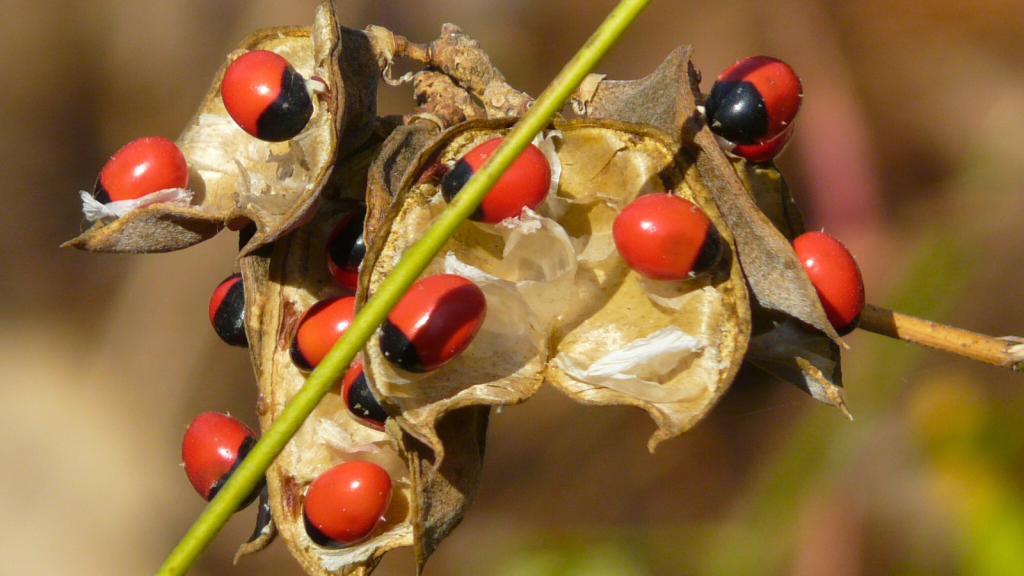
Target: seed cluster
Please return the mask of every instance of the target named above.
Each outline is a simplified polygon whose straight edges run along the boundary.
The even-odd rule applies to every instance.
[[[560,145],[553,138],[565,138],[557,129],[525,148],[486,196],[453,242],[464,248],[439,257],[384,320],[373,344],[362,351],[330,392],[330,418],[313,419],[307,432],[330,445],[299,472],[287,471],[296,488],[279,502],[306,552],[353,555],[348,562],[374,566],[378,553],[372,547],[390,534],[407,529],[411,539],[424,520],[417,513],[410,496],[425,501],[423,474],[439,473],[441,461],[424,466],[421,455],[410,445],[434,451],[441,442],[435,426],[442,415],[455,415],[455,408],[477,408],[526,400],[545,378],[581,402],[634,405],[647,409],[660,426],[651,444],[683,432],[705,413],[728,385],[751,337],[750,304],[736,256],[734,237],[705,184],[693,181],[696,167],[680,159],[678,139],[658,127],[561,123],[578,132]],[[337,153],[333,148],[320,181],[308,175],[295,189],[314,189],[308,197],[298,198],[276,193],[298,171],[314,172],[307,165],[324,114],[339,114],[318,60],[305,79],[289,49],[253,49],[231,55],[216,95],[221,119],[211,134],[231,133],[258,149],[244,163],[228,152],[232,168],[237,165],[237,183],[231,183],[232,211],[214,226],[249,224],[238,235],[243,256],[283,239],[274,248],[289,247],[287,236],[293,230],[308,231],[298,298],[281,297],[273,330],[260,325],[262,308],[254,305],[263,287],[245,263],[241,270],[256,287],[247,295],[242,274],[232,274],[215,288],[209,302],[209,319],[219,338],[236,347],[273,335],[273,369],[288,372],[289,383],[316,369],[352,323],[359,298],[371,298],[387,268],[379,260],[387,244],[389,259],[406,247],[419,228],[410,225],[395,236],[378,229],[404,216],[405,196],[386,200],[387,217],[367,198],[334,198],[324,192],[341,179],[349,155],[381,151],[383,138],[365,136],[358,146]],[[787,64],[769,57],[742,59],[720,75],[702,107],[708,125],[724,149],[752,164],[770,163],[793,135],[793,122],[803,97],[799,79]],[[126,144],[102,169],[93,192],[95,204],[165,202],[165,191],[182,192],[187,201],[190,171],[210,171],[211,178],[234,178],[236,174],[188,154],[189,147],[151,136]],[[502,144],[507,125],[470,126],[460,142],[451,133],[434,135],[430,156],[421,153],[411,190],[389,182],[389,194],[429,193],[418,222],[430,220],[446,205],[460,202],[460,190]],[[182,439],[182,458],[191,483],[204,499],[211,500],[257,441],[256,434],[235,418],[211,411],[197,416]],[[834,238],[809,232],[793,242],[830,323],[840,332],[854,329],[864,304],[863,283],[851,254]],[[410,397],[425,404],[448,400],[477,385],[493,387],[485,401],[477,397],[414,422],[402,402]],[[469,414],[462,436],[481,435],[446,454],[480,458],[487,413]],[[451,496],[446,528],[433,528],[443,538],[464,512],[472,491]],[[281,227],[272,234],[263,215],[272,211]],[[441,41],[457,43],[462,32],[447,28]],[[394,136],[402,130],[381,122],[372,127]],[[444,388],[429,400],[417,386]],[[479,371],[461,383],[463,367]],[[197,192],[209,191],[205,172]],[[304,227],[312,217],[322,228]],[[398,448],[405,470],[386,459],[399,460]]]

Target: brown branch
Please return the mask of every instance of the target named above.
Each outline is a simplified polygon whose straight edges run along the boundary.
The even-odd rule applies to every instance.
[[[523,115],[533,100],[530,96],[511,87],[476,41],[467,36],[454,24],[444,24],[440,38],[428,44],[417,44],[380,26],[368,26],[366,32],[377,55],[386,81],[392,84],[400,83],[412,78],[411,74],[395,80],[390,77],[391,62],[397,57],[407,58],[440,71],[483,103],[488,118],[499,118]]]
[[[1024,367],[1024,345],[1021,340],[1011,338],[1001,339],[929,321],[867,304],[861,313],[858,328],[897,339],[931,347],[975,360],[1021,372]]]
[[[469,120],[486,118],[484,110],[477,106],[471,96],[466,90],[459,86],[448,76],[440,72],[425,70],[414,75],[414,94],[417,102],[420,106],[419,111],[434,114],[443,120],[446,127]]]

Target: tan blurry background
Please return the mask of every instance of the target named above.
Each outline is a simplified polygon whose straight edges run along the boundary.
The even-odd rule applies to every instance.
[[[0,0],[0,171],[4,176],[0,217],[0,570],[2,575],[127,575],[152,573],[203,507],[178,466],[183,427],[201,410],[229,411],[254,423],[255,390],[246,352],[220,344],[205,318],[209,293],[233,268],[236,241],[232,233],[178,254],[146,256],[94,255],[56,248],[82,227],[78,189],[90,189],[104,160],[126,141],[146,135],[175,136],[188,120],[223,58],[244,35],[257,27],[311,22],[312,0],[193,0],[72,2]],[[848,574],[1024,574],[1024,377],[857,332],[844,358],[851,422],[785,384],[746,369],[711,417],[650,456],[644,445],[654,426],[640,410],[580,408],[546,388],[532,401],[493,416],[483,485],[469,516],[429,563],[427,574],[477,575]],[[765,53],[788,60],[803,78],[806,97],[794,143],[780,163],[812,228],[824,228],[844,241],[860,259],[871,301],[992,334],[1024,334],[1024,307],[1018,298],[1024,265],[1024,58],[1024,3],[1012,0],[949,1],[660,1],[653,3],[599,69],[614,78],[642,77],[678,44],[692,43],[706,91],[719,70],[742,56]],[[340,8],[341,23],[354,28],[379,23],[420,42],[434,39],[445,21],[456,22],[481,42],[511,83],[536,95],[613,6],[612,0],[394,1],[348,0]],[[234,519],[192,574],[300,574],[281,542],[232,568],[230,555],[251,530],[252,509]],[[382,114],[411,109],[410,89],[382,88]],[[413,574],[410,554],[401,551],[387,556],[377,574]]]

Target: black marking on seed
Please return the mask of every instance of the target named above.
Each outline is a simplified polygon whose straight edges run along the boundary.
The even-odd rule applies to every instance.
[[[419,356],[413,344],[403,332],[389,320],[385,320],[381,328],[380,347],[382,354],[389,362],[406,371],[416,373],[423,373],[429,371]]]
[[[350,272],[356,272],[366,253],[366,247],[363,236],[363,226],[365,218],[365,212],[360,211],[352,216],[345,225],[334,237],[329,247],[329,254],[331,259],[338,268]]]
[[[256,126],[257,135],[261,139],[274,142],[288,140],[299,134],[308,123],[313,111],[313,104],[306,87],[305,80],[289,65],[282,73],[281,90],[278,96],[257,119]]]
[[[749,82],[739,81],[728,81],[715,84],[705,103],[705,112],[714,133],[735,144],[753,144],[767,133],[769,124],[768,111],[763,98],[755,86]]]
[[[847,326],[840,328],[836,328],[836,332],[840,337],[845,336],[851,333],[856,330],[859,325],[861,319],[861,315],[859,313]]]
[[[298,345],[297,330],[296,334],[293,338],[290,348],[290,354],[293,364],[301,370],[307,372],[312,371],[314,367],[312,365],[305,357],[299,349]]]
[[[460,159],[449,171],[444,174],[441,181],[442,194],[446,201],[451,203],[457,194],[474,174],[474,169],[464,159]],[[478,221],[483,221],[483,215],[482,206],[478,206],[470,217],[471,220]]]
[[[724,241],[714,225],[709,224],[706,234],[705,240],[697,257],[694,262],[692,269],[692,274],[700,274],[710,269],[719,261],[722,256],[724,247]]]
[[[216,311],[214,317],[213,326],[218,336],[227,344],[239,347],[248,347],[248,343],[245,328],[245,297],[243,281],[238,277],[228,290]]]
[[[209,500],[212,500],[234,472],[256,443],[257,439],[252,436],[248,436],[239,447],[237,451],[237,458],[227,473],[226,473],[211,486],[209,493]],[[265,484],[265,477],[260,480],[253,490],[239,506],[239,510],[244,509],[254,502],[261,492]]]
[[[310,522],[304,511],[303,514],[304,526],[308,536],[317,545],[324,548],[336,549],[345,547],[345,544],[339,542],[332,539],[324,534]]]
[[[360,372],[350,387],[346,400],[347,405],[354,414],[361,418],[375,422],[382,423],[386,420],[388,416],[385,410],[377,400],[370,389],[364,372]]]

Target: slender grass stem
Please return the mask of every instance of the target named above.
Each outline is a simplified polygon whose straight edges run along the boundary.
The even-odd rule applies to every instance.
[[[461,190],[456,199],[417,243],[413,245],[353,321],[344,335],[314,371],[209,505],[190,528],[157,571],[156,576],[180,576],[186,573],[237,509],[320,400],[341,376],[354,357],[402,296],[461,224],[472,214],[487,192],[518,155],[564,106],[570,95],[628,28],[650,0],[622,0],[506,137],[503,144]]]

